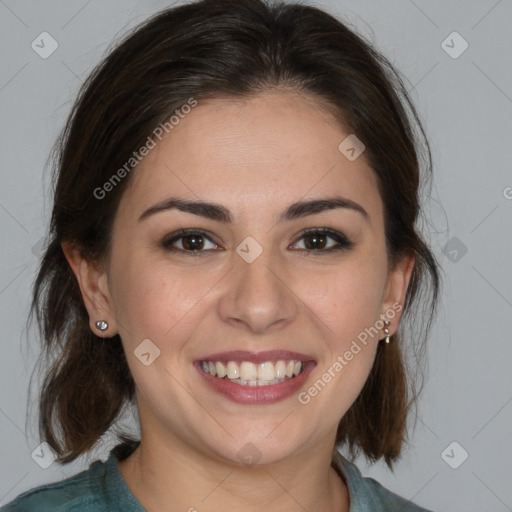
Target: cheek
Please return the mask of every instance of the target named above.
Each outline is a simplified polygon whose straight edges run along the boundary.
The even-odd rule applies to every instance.
[[[148,403],[155,402],[165,389],[165,398],[169,403],[180,394],[181,388],[174,377],[178,368],[183,368],[182,359],[186,358],[187,342],[197,327],[198,321],[196,313],[200,308],[195,307],[207,291],[206,285],[200,283],[198,278],[175,271],[171,272],[169,268],[164,269],[155,264],[138,264],[137,259],[125,258],[116,269],[116,275],[112,275],[112,283],[115,290],[114,300],[118,327],[130,370],[140,392]],[[146,366],[143,359],[146,353],[150,353],[146,360],[150,364]]]
[[[349,340],[353,339],[363,330],[375,324],[380,315],[381,301],[385,275],[383,270],[384,265],[372,258],[359,257],[351,259],[331,267],[327,272],[311,274],[311,278],[303,277],[297,277],[296,289],[298,294],[321,321],[325,324],[326,334],[333,343],[345,343]]]
[[[316,322],[321,329],[325,351],[309,387],[304,389],[298,397],[299,402],[314,416],[322,419],[317,428],[334,427],[356,399],[366,382],[374,361],[380,333],[375,327],[380,314],[380,303],[381,289],[379,285],[381,278],[378,273],[369,269],[362,273],[355,266],[332,274],[327,278],[303,291],[303,296],[307,298],[307,304],[315,313],[314,318],[320,318],[320,322]]]
[[[194,310],[215,282],[212,273],[208,276],[197,272],[192,272],[182,269],[173,269],[164,264],[155,262],[150,263],[147,258],[131,256],[118,259],[111,277],[113,301],[120,332],[124,342],[133,345],[139,343],[145,338],[154,339],[159,346],[165,346],[164,342],[171,336],[176,340],[176,333],[180,331],[192,320]]]

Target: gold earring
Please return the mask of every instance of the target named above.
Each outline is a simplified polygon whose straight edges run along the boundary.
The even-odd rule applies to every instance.
[[[386,328],[384,328],[384,333],[386,334],[385,343],[388,344],[390,343],[389,329],[387,327],[388,326],[390,325],[390,321],[389,320],[385,320],[384,323],[386,325]]]

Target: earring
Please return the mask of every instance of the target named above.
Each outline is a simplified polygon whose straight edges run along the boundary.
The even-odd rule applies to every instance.
[[[100,320],[101,321],[96,321],[95,325],[97,329],[101,331],[102,332],[106,331],[108,328],[108,324],[106,321]]]
[[[385,343],[388,344],[390,343],[389,329],[387,328],[390,324],[390,322],[389,320],[385,320],[384,323],[386,326],[386,328],[384,328],[384,333],[386,334]]]

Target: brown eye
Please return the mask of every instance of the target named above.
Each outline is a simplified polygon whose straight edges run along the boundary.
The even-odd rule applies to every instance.
[[[303,233],[300,239],[304,241],[304,248],[298,250],[303,252],[316,253],[320,254],[343,249],[348,249],[354,246],[355,244],[349,240],[346,236],[339,232],[324,228],[322,229],[313,229]],[[329,240],[333,241],[336,243],[329,242]]]
[[[204,248],[205,242],[203,235],[186,235],[181,237],[182,245],[185,250],[200,250]]]
[[[179,251],[187,253],[197,254],[206,252],[212,249],[211,247],[207,247],[208,242],[214,246],[213,249],[217,248],[217,245],[211,241],[211,240],[204,232],[195,230],[182,230],[167,237],[162,241],[162,245],[166,250],[175,251]]]
[[[330,237],[322,233],[316,234],[309,234],[303,237],[305,241],[305,245],[307,250],[312,250],[325,249],[328,243],[328,240]]]

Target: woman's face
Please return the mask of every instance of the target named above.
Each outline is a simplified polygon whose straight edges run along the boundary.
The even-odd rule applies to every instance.
[[[338,422],[357,397],[371,369],[379,339],[384,337],[381,314],[391,319],[390,333],[396,331],[399,315],[395,302],[402,302],[412,266],[401,266],[388,275],[383,210],[375,176],[363,154],[354,160],[351,151],[343,153],[338,147],[351,132],[342,130],[315,101],[294,93],[273,91],[240,101],[230,100],[201,101],[139,164],[121,201],[113,225],[112,252],[102,281],[110,321],[120,334],[136,387],[142,434],[162,442],[179,443],[209,457],[238,462],[251,456],[263,463],[271,463],[334,440]],[[193,212],[169,207],[170,198],[216,205],[196,207]],[[347,203],[334,208],[308,207],[309,202],[337,198]],[[238,376],[249,380],[286,379],[275,384],[232,382]],[[231,379],[207,374],[202,367],[230,373]],[[181,238],[172,236],[183,228],[192,232]],[[297,377],[288,377],[303,366],[306,370]]]

